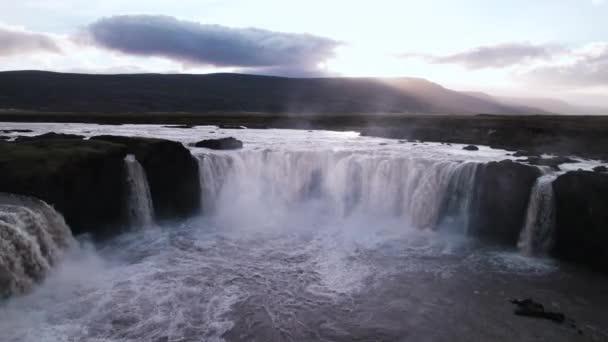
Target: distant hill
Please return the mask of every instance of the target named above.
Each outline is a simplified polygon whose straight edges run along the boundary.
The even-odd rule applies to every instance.
[[[571,115],[608,115],[608,109],[599,107],[574,105],[562,100],[547,98],[506,97],[502,96],[494,96],[481,92],[475,92],[471,91],[462,93],[465,94],[489,101],[497,102],[507,106],[517,107],[524,110],[539,110],[548,113]]]
[[[70,74],[35,71],[0,72],[0,109],[16,109],[38,111],[101,112],[195,112],[228,111],[303,114],[404,113],[457,114],[537,114],[545,112],[533,108],[509,105],[491,98],[485,98],[450,90],[426,80],[415,78],[378,79],[374,78],[290,78],[236,74],[211,74],[199,75],[177,74],[134,74],[110,75]]]

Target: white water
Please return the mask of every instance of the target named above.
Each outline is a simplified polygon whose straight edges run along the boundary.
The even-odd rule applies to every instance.
[[[50,270],[62,257],[64,253],[74,242],[71,233],[62,216],[44,202],[30,198],[19,196],[2,194],[0,200],[0,298],[11,295],[22,294],[30,290],[34,284],[42,280]]]
[[[154,223],[154,212],[152,199],[145,171],[134,155],[127,155],[125,159],[125,163],[127,171],[128,197],[127,207],[130,224],[135,227],[151,227]]]
[[[395,140],[361,137],[353,133],[262,130],[230,132],[245,141],[245,149],[237,152],[215,152],[202,149],[192,149],[199,157],[206,217],[173,223],[155,230],[132,231],[87,251],[72,254],[32,293],[0,304],[0,338],[11,342],[42,341],[242,341],[465,340],[535,340],[572,341],[572,336],[559,329],[548,329],[540,323],[513,318],[506,299],[528,295],[547,295],[543,300],[577,303],[555,289],[562,283],[542,283],[539,275],[550,277],[557,269],[546,261],[526,258],[511,251],[478,249],[462,237],[466,232],[477,163],[504,158],[506,152],[482,147],[478,152],[462,151],[460,146],[399,144]],[[73,125],[69,127],[71,133],[156,136],[190,143],[197,139],[222,136],[220,131],[207,127],[185,130],[143,126]],[[584,301],[605,300],[603,296],[581,290]]]
[[[419,158],[395,157],[346,152],[320,151],[267,151],[215,152],[199,156],[204,210],[222,223],[230,225],[245,224],[263,226],[273,226],[293,223],[295,218],[318,224],[350,219],[358,220],[395,219],[405,227],[421,229],[435,229],[444,212],[450,216],[451,220],[442,220],[445,225],[461,225],[459,230],[466,230],[477,164]]]
[[[529,202],[524,225],[520,234],[520,238],[518,244],[520,251],[526,255],[544,255],[549,251],[552,245],[552,236],[554,231],[555,217],[555,207],[552,183],[558,176],[554,174],[549,174],[541,176],[537,179],[531,191]]]

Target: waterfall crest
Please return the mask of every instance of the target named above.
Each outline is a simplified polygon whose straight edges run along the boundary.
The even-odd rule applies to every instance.
[[[239,216],[247,223],[256,222],[266,224],[292,220],[295,214],[310,219],[343,219],[351,217],[368,217],[396,219],[409,226],[421,229],[435,229],[445,212],[453,217],[467,216],[457,224],[467,224],[470,201],[475,174],[478,164],[417,158],[399,158],[348,152],[320,151],[264,151],[216,152],[199,156],[204,212],[223,218]],[[454,199],[448,194],[452,191],[459,193]]]
[[[529,202],[524,225],[522,229],[518,243],[518,247],[523,254],[528,255],[544,254],[548,252],[551,247],[555,221],[555,207],[552,183],[558,176],[554,174],[546,174],[537,179],[531,191]]]
[[[128,201],[127,206],[129,221],[132,226],[141,227],[148,227],[154,224],[154,212],[152,199],[145,171],[134,155],[126,155],[125,161],[127,172],[128,195],[127,197]]]
[[[43,201],[16,195],[0,194],[0,298],[27,292],[35,283],[41,281],[52,267],[61,259],[67,249],[76,244],[71,231],[60,214]]]

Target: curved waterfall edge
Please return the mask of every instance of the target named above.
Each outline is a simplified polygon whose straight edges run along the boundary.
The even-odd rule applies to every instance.
[[[36,283],[43,280],[50,270],[54,266],[61,260],[68,249],[76,245],[76,241],[73,237],[70,229],[65,222],[63,216],[46,203],[38,199],[8,194],[0,194],[0,298],[27,293]]]

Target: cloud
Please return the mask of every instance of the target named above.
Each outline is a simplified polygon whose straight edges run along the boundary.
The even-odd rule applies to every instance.
[[[551,87],[585,87],[608,86],[608,43],[594,43],[577,50],[572,51],[567,62],[558,64],[548,65],[537,67],[527,71],[519,76],[524,80],[538,84],[542,84]]]
[[[463,65],[469,69],[502,68],[529,63],[534,61],[551,59],[555,56],[567,50],[557,45],[536,45],[528,43],[505,43],[491,46],[483,46],[462,52],[443,56],[439,56],[420,54],[405,54],[400,56],[407,58],[416,57],[422,58],[431,63],[438,64],[458,64]]]
[[[187,21],[178,20],[172,17],[161,16],[135,15],[133,16],[116,16],[102,19],[88,26],[85,33],[86,41],[97,46],[131,55],[164,57],[187,64],[256,69],[313,70],[320,63],[334,56],[334,50],[340,43],[330,39],[313,35],[276,32],[254,28],[234,28],[217,25],[210,25]]]
[[[60,53],[61,49],[58,44],[52,36],[4,27],[0,27],[0,56],[7,56],[32,53],[33,52],[43,52]]]

